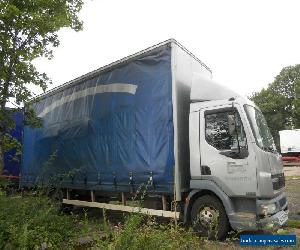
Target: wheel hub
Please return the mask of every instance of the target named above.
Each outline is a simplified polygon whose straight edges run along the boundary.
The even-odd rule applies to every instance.
[[[200,222],[203,226],[208,227],[212,225],[216,220],[217,216],[217,212],[214,208],[210,207],[203,207],[199,212],[199,218]]]

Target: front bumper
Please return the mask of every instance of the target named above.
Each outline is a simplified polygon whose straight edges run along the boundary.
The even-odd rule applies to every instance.
[[[288,212],[290,212],[286,209],[278,212],[275,214],[269,217],[265,217],[265,218],[259,220],[257,223],[258,228],[263,229],[269,229],[275,227],[275,228],[286,225],[288,221]]]
[[[288,205],[285,193],[282,193],[276,197],[272,199],[264,200],[256,199],[257,209],[256,213],[233,213],[228,216],[231,226],[235,230],[248,230],[267,229],[276,228],[287,224],[288,218]],[[260,211],[259,207],[263,204],[266,205],[275,203],[277,208],[275,213],[271,215],[265,215],[267,216],[259,215]]]

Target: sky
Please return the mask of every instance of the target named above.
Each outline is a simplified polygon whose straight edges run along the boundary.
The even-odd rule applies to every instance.
[[[53,82],[50,89],[84,74],[170,38],[174,38],[212,69],[214,80],[234,90],[242,95],[247,96],[268,86],[280,72],[283,67],[300,63],[300,1],[238,0],[206,0],[187,0],[183,1],[171,0],[153,0],[149,1],[141,0],[86,0],[80,15],[81,20],[85,23],[83,31],[77,32],[67,29],[59,31],[60,46],[54,49],[54,58],[50,61],[46,59],[37,59],[34,63],[39,71],[46,72]]]

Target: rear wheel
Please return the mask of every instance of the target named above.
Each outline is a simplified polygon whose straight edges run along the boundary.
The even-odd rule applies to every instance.
[[[204,195],[206,196],[199,197],[194,203],[192,207],[191,213],[191,217],[193,228],[197,232],[202,236],[207,237],[210,239],[216,239],[220,240],[225,239],[229,230],[229,222],[226,213],[222,203],[216,197],[209,195]]]

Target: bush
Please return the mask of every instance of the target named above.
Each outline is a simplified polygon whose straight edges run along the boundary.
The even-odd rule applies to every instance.
[[[52,249],[72,248],[72,241],[77,234],[78,230],[75,226],[76,218],[73,216],[67,216],[59,213],[57,207],[46,198],[41,196],[35,197],[6,197],[0,194],[0,249],[32,249],[41,248],[42,245]]]

